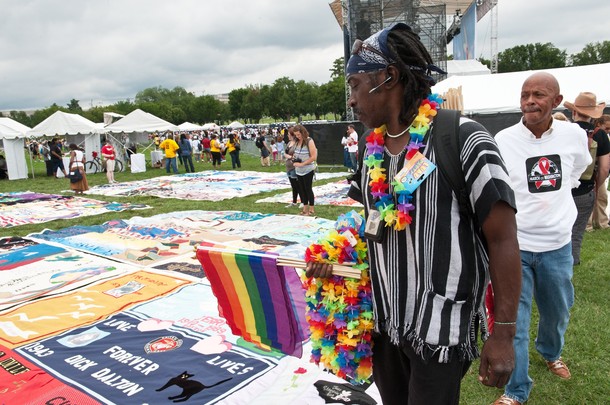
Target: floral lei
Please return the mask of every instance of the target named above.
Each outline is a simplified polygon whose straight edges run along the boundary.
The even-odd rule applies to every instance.
[[[374,326],[372,302],[372,292],[368,273],[367,250],[366,244],[363,240],[364,220],[360,214],[353,211],[339,217],[335,229],[307,248],[305,257],[306,261],[329,263],[356,263],[354,267],[361,269],[361,279],[357,279],[338,276],[323,279],[307,278],[303,273],[302,280],[306,293],[307,319],[311,335],[312,350],[311,359],[316,364],[321,364],[330,372],[353,383],[360,384],[368,382],[372,372],[372,331]]]
[[[415,208],[412,202],[412,194],[400,183],[393,180],[394,192],[396,196],[396,202],[393,195],[388,192],[389,186],[383,165],[383,160],[386,128],[384,124],[372,132],[366,139],[367,153],[363,163],[368,167],[368,173],[371,179],[369,184],[373,198],[377,198],[375,206],[388,227],[392,227],[398,231],[404,230],[413,221],[410,212]],[[420,103],[418,114],[409,128],[410,140],[405,147],[408,151],[405,158],[408,162],[424,145],[423,140],[430,127],[431,118],[436,116],[438,108],[443,101],[441,97],[436,94],[431,94]]]

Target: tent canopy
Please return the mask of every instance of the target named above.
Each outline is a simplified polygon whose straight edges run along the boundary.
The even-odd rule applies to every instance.
[[[24,150],[25,144],[24,140],[30,128],[10,118],[4,117],[0,117],[0,139],[4,149],[7,168],[7,172],[9,180],[23,179],[28,178],[27,171],[27,167]]]
[[[203,130],[215,130],[219,129],[219,126],[215,123],[207,123],[202,126]]]
[[[492,73],[488,67],[477,60],[472,59],[468,60],[447,60],[447,69],[448,77],[456,76],[477,75],[486,74],[488,75]]]
[[[136,109],[119,120],[105,127],[105,131],[116,133],[148,132],[167,131],[180,131],[179,127],[140,109]]]
[[[489,75],[463,76],[453,76],[436,84],[432,89],[433,93],[444,94],[451,88],[456,89],[461,86],[463,97],[463,112],[468,115],[473,114],[516,113],[520,112],[520,95],[523,82],[532,74],[544,71],[550,73],[558,80],[564,101],[574,101],[579,92],[588,91],[596,94],[598,102],[610,103],[610,80],[599,80],[610,76],[610,63],[602,64],[551,69],[505,73]]]
[[[72,114],[59,111],[57,111],[26,133],[29,136],[51,136],[82,135],[98,133],[96,124],[89,120],[77,114]]]
[[[237,121],[234,121],[228,125],[229,128],[234,129],[241,129],[245,127],[244,124],[241,123]]]
[[[30,129],[30,128],[10,118],[6,117],[0,117],[0,139],[8,139],[25,138],[27,133]]]
[[[184,122],[178,126],[181,131],[198,131],[203,129],[202,126],[192,123],[188,122]]]

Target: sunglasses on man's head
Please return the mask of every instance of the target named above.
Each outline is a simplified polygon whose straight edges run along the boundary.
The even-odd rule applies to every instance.
[[[369,51],[376,54],[380,56],[389,64],[394,62],[390,59],[380,51],[369,45],[360,39],[356,39],[352,47],[351,54],[354,55],[358,55],[364,50]]]

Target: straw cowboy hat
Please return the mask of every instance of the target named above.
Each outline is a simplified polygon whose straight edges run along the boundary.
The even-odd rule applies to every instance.
[[[596,95],[590,92],[581,92],[576,98],[574,103],[564,102],[564,106],[570,110],[578,112],[579,114],[587,116],[595,119],[601,117],[606,106],[606,103],[604,102],[597,104]]]

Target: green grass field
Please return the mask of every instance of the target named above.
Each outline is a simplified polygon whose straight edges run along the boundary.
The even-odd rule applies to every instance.
[[[606,324],[610,319],[610,306],[606,300],[610,283],[610,230],[598,231],[585,234],[581,260],[582,264],[574,268],[574,282],[576,298],[567,335],[563,357],[572,371],[572,380],[562,381],[547,371],[544,362],[534,349],[535,329],[532,327],[530,365],[530,374],[534,381],[534,387],[528,404],[610,404],[610,330]],[[0,230],[0,236],[22,236],[48,228],[57,229],[75,225],[88,225],[99,224],[112,219],[126,219],[134,215],[145,216],[184,210],[233,210],[283,214],[298,214],[298,208],[285,208],[283,204],[254,204],[263,196],[259,194],[220,202],[192,201],[146,197],[121,197],[88,196],[100,200],[141,203],[151,205],[153,209],[134,212],[122,212],[9,228]],[[35,178],[26,180],[0,181],[0,192],[19,191],[30,191],[48,193],[59,193],[70,188],[67,179],[46,178],[44,162],[34,162]],[[461,404],[491,404],[503,391],[486,387],[477,382],[478,362],[474,362],[463,383]],[[165,175],[165,169],[152,169],[148,167],[145,173],[132,174],[128,171],[115,175],[117,181],[129,181]],[[258,158],[242,153],[242,170],[283,171],[283,165],[276,165],[269,168],[261,168]],[[316,206],[317,216],[333,219],[348,209],[344,207]],[[104,174],[88,175],[89,186],[107,183]],[[196,171],[211,169],[211,163],[195,163]],[[231,170],[228,162],[222,165],[222,170]],[[533,314],[533,322],[537,322],[537,314]],[[274,194],[284,191],[265,193]]]

